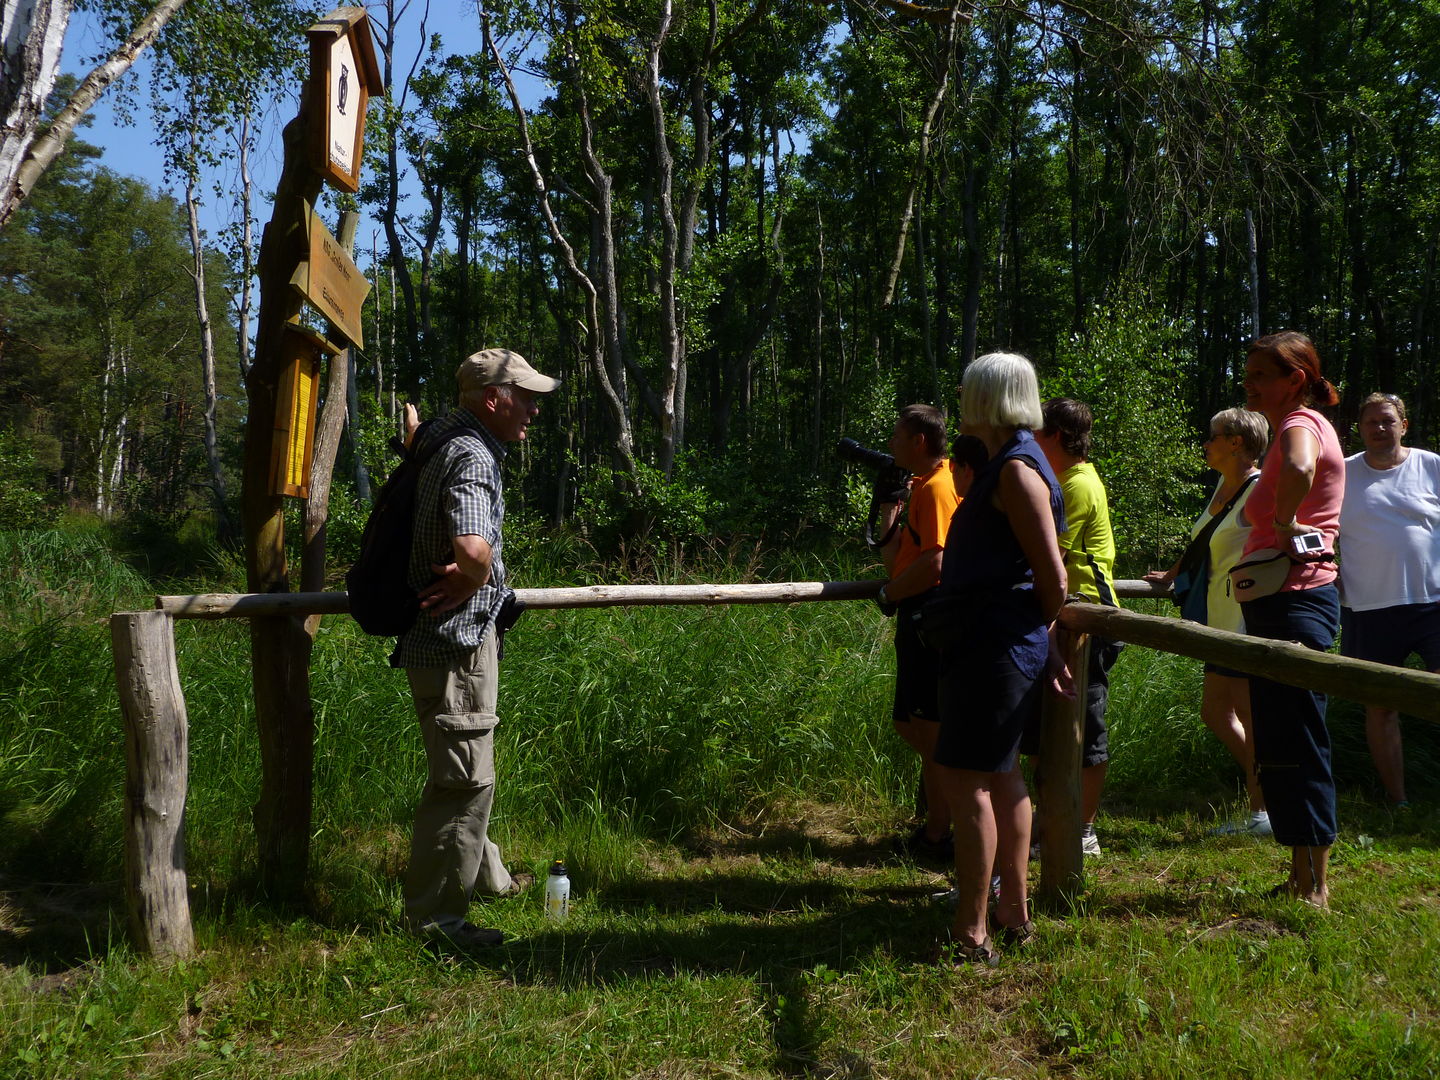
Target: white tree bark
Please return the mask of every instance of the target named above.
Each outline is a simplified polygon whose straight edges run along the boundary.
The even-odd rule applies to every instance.
[[[240,288],[236,301],[236,324],[239,367],[242,385],[248,374],[251,355],[251,328],[253,305],[253,281],[255,274],[255,247],[253,235],[253,182],[249,165],[250,146],[252,141],[250,112],[248,102],[241,113],[241,125],[237,135],[239,172],[241,183],[241,232],[240,245],[241,263]]]
[[[126,348],[112,343],[107,352],[106,365],[102,380],[99,434],[97,441],[95,511],[103,520],[111,517],[115,509],[115,497],[124,473],[125,442],[128,431],[128,414],[125,402],[128,368]],[[118,415],[112,422],[112,394],[120,400]]]
[[[684,349],[676,289],[678,233],[673,203],[674,167],[660,85],[660,55],[671,28],[672,9],[669,0],[662,0],[660,24],[647,55],[645,73],[645,91],[652,118],[655,151],[654,174],[659,204],[662,238],[658,281],[661,361],[660,424],[661,443],[658,465],[667,478],[671,475],[677,450],[677,394]]]
[[[4,78],[0,82],[0,102],[6,114],[5,129],[0,135],[0,228],[6,224],[48,167],[57,159],[81,118],[113,82],[124,74],[188,0],[159,0],[115,51],[88,74],[42,134],[40,130],[44,101],[53,87],[71,5],[68,0],[6,0],[4,7]],[[15,60],[23,61],[12,67],[12,28]]]
[[[634,440],[628,414],[605,362],[606,344],[616,334],[613,327],[602,327],[600,294],[595,282],[578,265],[574,250],[561,229],[550,202],[549,188],[534,151],[525,111],[509,69],[492,34],[488,11],[481,5],[480,11],[483,40],[502,77],[516,120],[523,156],[530,174],[538,203],[561,263],[584,294],[586,304],[587,356],[602,397],[616,430],[615,455],[623,471],[631,477],[635,474]],[[599,163],[588,143],[589,123],[582,118],[582,138],[586,143],[587,167],[601,197],[607,195],[609,178],[601,169],[598,179],[594,172]],[[582,94],[582,110],[587,108]]]
[[[200,338],[200,356],[204,403],[204,443],[219,534],[226,543],[232,537],[233,527],[229,517],[226,483],[218,449],[216,357],[212,323],[208,308],[205,250],[198,217],[199,202],[196,193],[196,180],[193,172],[186,175],[185,200],[192,257],[192,277],[195,288],[196,315]],[[191,131],[193,155],[195,133]]]
[[[0,59],[0,113],[5,120],[0,135],[0,188],[7,207],[22,163],[42,119],[45,102],[53,89],[58,74],[64,38],[71,12],[70,0],[5,0],[0,18],[0,40],[3,44],[3,55]]]

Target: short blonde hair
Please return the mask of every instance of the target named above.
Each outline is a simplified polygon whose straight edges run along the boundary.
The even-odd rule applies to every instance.
[[[1230,408],[1215,414],[1211,421],[1211,429],[1226,435],[1241,438],[1244,449],[1253,461],[1259,461],[1266,451],[1269,439],[1268,423],[1262,415],[1242,408]]]
[[[1035,370],[1029,360],[1019,354],[998,352],[981,355],[967,366],[962,377],[961,415],[964,422],[985,424],[995,428],[1040,429],[1044,421]]]

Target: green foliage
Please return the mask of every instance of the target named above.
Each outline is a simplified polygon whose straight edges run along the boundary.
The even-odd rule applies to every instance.
[[[52,170],[0,236],[0,334],[6,362],[0,369],[0,407],[25,417],[25,428],[52,445],[57,459],[50,472],[55,488],[104,515],[131,508],[180,520],[197,498],[203,399],[190,253],[185,220],[173,200],[155,193],[142,183],[99,168],[86,174],[73,167]],[[237,378],[226,335],[219,336],[223,426],[234,432]],[[224,312],[223,273],[212,274],[211,312]]]
[[[1167,565],[1182,548],[1195,513],[1200,490],[1194,479],[1201,454],[1177,372],[1193,365],[1189,327],[1182,321],[1163,317],[1141,289],[1128,288],[1092,311],[1089,331],[1073,335],[1042,370],[1043,397],[1071,396],[1089,404],[1095,417],[1091,459],[1106,486],[1120,565],[1140,569]]]
[[[611,543],[622,535],[663,542],[692,542],[707,536],[707,516],[714,506],[706,489],[693,482],[692,471],[682,459],[669,479],[657,469],[639,462],[633,479],[605,466],[592,466],[586,473],[577,507],[577,517]]]
[[[0,475],[6,478],[0,488],[0,530],[35,528],[49,523],[55,516],[56,510],[43,467],[38,460],[31,444],[22,434],[8,427],[0,427]]]

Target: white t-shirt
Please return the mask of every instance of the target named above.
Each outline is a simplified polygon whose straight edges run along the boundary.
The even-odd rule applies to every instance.
[[[1245,544],[1251,530],[1250,525],[1242,522],[1242,511],[1256,485],[1252,481],[1235,505],[1212,533],[1209,542],[1210,565],[1207,592],[1207,626],[1237,633],[1245,633],[1242,607],[1230,594],[1229,568],[1242,561]],[[1210,507],[1224,482],[1222,478],[1206,507],[1191,529],[1192,540],[1213,518]]]
[[[1440,455],[1412,447],[1404,462],[1392,469],[1376,469],[1365,462],[1363,452],[1346,459],[1346,483],[1338,545],[1341,555],[1340,581],[1343,605],[1360,612],[1440,600]]]

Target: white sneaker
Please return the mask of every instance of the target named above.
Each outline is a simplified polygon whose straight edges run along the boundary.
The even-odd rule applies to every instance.
[[[1098,836],[1093,832],[1082,834],[1082,854],[1088,856],[1099,856],[1103,854],[1102,849],[1099,843]]]

